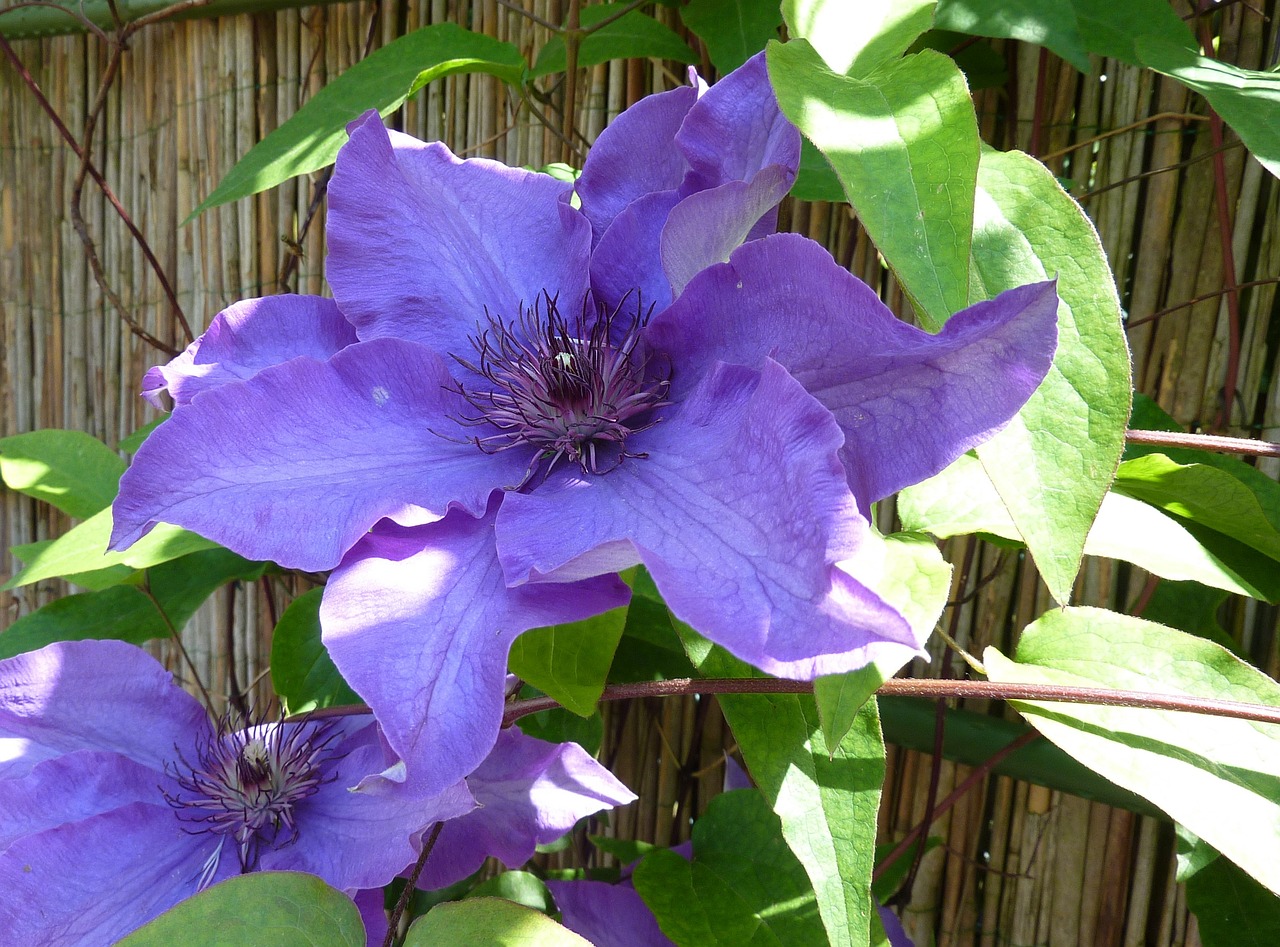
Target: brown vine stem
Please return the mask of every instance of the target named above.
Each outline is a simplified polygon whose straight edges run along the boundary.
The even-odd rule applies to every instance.
[[[443,822],[437,822],[432,829],[424,845],[421,853],[389,918],[387,933],[382,943],[382,947],[391,947],[396,938],[401,919],[416,889],[418,880],[443,828]]]
[[[1165,447],[1177,447],[1244,455],[1275,457],[1280,456],[1280,444],[1256,439],[1178,432],[1135,430],[1127,430],[1126,441],[1131,443]]]
[[[1135,320],[1128,321],[1125,325],[1126,331],[1156,320],[1185,308],[1188,308],[1202,302],[1225,295],[1232,290],[1219,290],[1197,296],[1173,306],[1153,313]],[[1239,290],[1280,282],[1280,277],[1268,277],[1238,284],[1234,289]]]
[[[1173,119],[1187,121],[1208,121],[1207,116],[1178,112],[1161,112],[1132,123],[1104,132],[1090,138],[1078,141],[1064,148],[1047,153],[1040,158],[1044,162],[1067,155],[1079,149],[1102,141],[1109,138],[1137,129],[1154,122]]]

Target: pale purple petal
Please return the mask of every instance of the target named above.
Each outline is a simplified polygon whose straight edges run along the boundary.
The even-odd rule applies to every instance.
[[[163,802],[161,787],[169,781],[163,772],[110,751],[80,750],[57,757],[42,760],[23,776],[0,779],[0,852],[19,838],[90,817],[139,801],[156,804]]]
[[[583,477],[567,470],[554,474],[529,494],[507,495],[498,518],[498,548],[508,580],[514,583],[551,572],[575,561],[584,573],[597,547],[611,549],[619,540],[631,541],[675,615],[743,659],[775,675],[804,678],[862,667],[869,659],[868,648],[887,639],[915,651],[920,643],[902,616],[833,563],[851,557],[867,531],[836,454],[842,438],[833,417],[778,365],[767,359],[762,371],[724,364],[711,370],[675,414],[628,442],[628,449],[647,452],[649,457],[628,459],[608,474]]]
[[[548,881],[547,885],[562,915],[562,922],[565,927],[585,938],[596,947],[674,947],[673,943],[662,933],[652,912],[630,883],[613,884],[597,881],[577,880],[573,881]]]
[[[442,516],[452,502],[481,513],[491,490],[520,481],[529,460],[510,452],[490,456],[463,440],[479,432],[457,420],[473,410],[451,386],[444,360],[423,346],[391,338],[349,346],[325,363],[303,357],[263,371],[247,381],[225,384],[184,407],[147,439],[124,478],[114,508],[113,548],[127,547],[158,521],[189,528],[250,558],[272,560],[289,567],[315,571],[331,568],[376,521],[415,505]]]
[[[0,776],[11,779],[26,774],[40,761],[79,751],[112,751],[158,771],[174,756],[175,746],[185,752],[209,727],[205,712],[196,700],[173,684],[171,674],[135,645],[113,640],[87,640],[56,643],[0,662]]]
[[[328,774],[328,780],[313,794],[295,805],[294,816],[298,823],[298,840],[292,844],[261,852],[260,870],[294,870],[316,874],[332,886],[351,893],[359,889],[379,887],[390,882],[407,864],[413,864],[420,852],[420,834],[435,822],[452,819],[473,810],[476,802],[461,780],[438,795],[425,796],[413,793],[409,787],[381,783],[368,791],[351,791],[364,777],[385,769],[389,762],[374,723],[355,720],[339,724],[349,732],[335,747],[339,757]]]
[[[59,947],[70,944],[111,944],[197,891],[202,869],[217,845],[210,835],[189,835],[163,802],[157,804],[135,803],[85,820],[19,839],[0,855],[0,925],[6,942],[25,947]],[[217,881],[239,869],[234,855],[221,859]]]
[[[471,356],[469,339],[488,312],[508,320],[517,317],[519,307],[536,303],[543,293],[579,301],[585,293],[591,230],[586,218],[568,205],[571,185],[546,175],[509,167],[486,159],[458,160],[442,143],[424,143],[405,135],[387,132],[374,112],[349,125],[351,137],[339,154],[328,190],[326,275],[340,307],[363,339],[391,336],[421,342],[439,352]]]
[[[768,78],[763,51],[710,87],[691,109],[677,137],[677,144],[691,167],[680,187],[682,196],[718,186],[732,180],[749,181],[763,168],[776,165],[785,170],[793,180],[799,164],[800,134],[781,113]]]
[[[693,86],[684,86],[670,91],[648,96],[626,109],[603,130],[590,150],[575,188],[581,202],[581,210],[591,223],[596,243],[618,215],[634,201],[652,192],[674,190],[681,184],[687,169],[685,158],[675,145],[676,133],[702,90]]]
[[[445,887],[475,872],[489,855],[498,858],[509,868],[517,868],[533,857],[537,845],[551,843],[572,829],[578,820],[608,808],[633,802],[637,797],[602,766],[575,744],[551,744],[530,737],[513,727],[502,731],[492,753],[466,781],[480,807],[444,825],[418,884],[427,890]]]
[[[363,922],[368,947],[381,947],[388,930],[388,917],[386,912],[384,891],[380,888],[361,890],[353,898]]]
[[[324,642],[343,676],[376,713],[391,747],[403,759],[408,781],[422,794],[440,792],[474,770],[489,753],[499,732],[507,654],[516,635],[531,628],[578,620],[626,604],[629,592],[615,576],[570,584],[531,585],[508,590],[492,544],[497,495],[484,518],[475,518],[457,509],[437,523],[412,529],[382,524],[355,545],[329,580],[320,611]]]
[[[728,792],[739,789],[747,789],[755,787],[751,778],[743,766],[732,756],[725,752],[725,770],[722,788],[723,792]]]
[[[914,943],[907,935],[898,916],[888,908],[877,905],[878,914],[891,947],[914,947]]]
[[[178,405],[187,403],[197,394],[230,381],[248,378],[265,368],[303,355],[323,360],[356,341],[355,331],[331,299],[315,296],[281,295],[240,301],[219,313],[202,336],[168,364],[151,368],[144,378],[142,395],[157,408],[162,407],[160,393],[166,391]]]
[[[846,438],[840,457],[862,507],[933,474],[999,430],[1017,412],[1047,373],[1055,347],[1057,299],[1052,281],[1021,287],[956,314],[936,336],[898,321],[867,286],[837,265],[821,246],[798,235],[779,234],[746,244],[733,253],[728,264],[712,266],[692,281],[681,298],[648,326],[649,343],[672,356],[674,396],[678,397],[721,361],[757,367],[767,357],[778,361],[837,417]]]
[[[662,235],[669,215],[678,203],[677,192],[670,190],[648,194],[636,200],[618,215],[596,249],[591,262],[591,286],[596,300],[611,310],[628,301],[623,311],[632,312],[638,306],[644,311],[662,312],[672,301],[671,285],[663,269],[661,257]]]

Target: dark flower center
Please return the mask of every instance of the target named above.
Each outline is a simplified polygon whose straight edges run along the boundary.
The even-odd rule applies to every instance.
[[[199,885],[202,889],[216,873],[224,844],[234,843],[241,873],[256,868],[262,848],[279,849],[297,840],[296,806],[336,776],[332,764],[341,756],[332,748],[339,735],[328,723],[249,722],[239,729],[228,715],[197,749],[197,759],[191,763],[179,751],[178,761],[165,767],[181,789],[176,792],[163,791],[166,800],[192,833],[210,833],[221,837],[220,843],[206,865]]]
[[[646,350],[641,334],[648,316],[637,301],[634,312],[598,307],[587,297],[574,320],[561,315],[556,298],[546,295],[531,307],[522,306],[516,322],[506,322],[486,312],[487,324],[472,341],[477,355],[475,362],[455,355],[456,360],[488,383],[483,389],[459,384],[458,390],[477,413],[460,419],[466,424],[493,426],[498,432],[474,438],[474,443],[487,454],[524,446],[532,450],[530,464],[517,490],[527,485],[540,468],[545,478],[563,459],[578,464],[584,474],[603,474],[619,466],[626,458],[647,456],[627,451],[627,437],[658,423],[653,411],[666,405],[670,382],[667,372],[658,371],[660,361]]]

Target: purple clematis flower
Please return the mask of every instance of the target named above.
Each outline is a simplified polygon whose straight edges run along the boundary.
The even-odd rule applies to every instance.
[[[436,822],[445,822],[434,855],[449,865],[476,865],[487,855],[528,859],[537,845],[565,833],[579,818],[636,798],[609,773],[572,743],[556,747],[508,730],[477,773],[430,797],[376,776],[393,760],[374,723],[361,719],[262,724],[235,731],[213,727],[202,708],[146,652],[120,641],[65,642],[0,662],[0,891],[0,927],[12,942],[27,945],[113,942],[197,891],[230,875],[252,870],[309,871],[350,894],[384,885],[417,859],[425,832]]]
[[[408,778],[423,792],[440,791],[483,761],[498,733],[507,650],[521,631],[593,615],[627,602],[617,571],[643,562],[676,616],[759,669],[801,679],[858,668],[881,656],[907,660],[923,644],[904,619],[843,565],[859,555],[871,503],[935,472],[1007,423],[1046,374],[1054,350],[1056,297],[1050,283],[1019,289],[960,313],[935,337],[903,324],[815,242],[770,232],[799,160],[799,136],[778,112],[760,56],[701,94],[700,84],[647,98],[618,118],[593,147],[573,197],[570,185],[387,132],[373,114],[353,124],[329,188],[327,275],[336,299],[263,298],[226,311],[185,354],[148,377],[148,392],[168,389],[178,408],[139,451],[115,506],[114,548],[128,546],[159,520],[185,526],[252,557],[312,571],[334,569],[320,611],[325,643],[345,678],[372,707]]]

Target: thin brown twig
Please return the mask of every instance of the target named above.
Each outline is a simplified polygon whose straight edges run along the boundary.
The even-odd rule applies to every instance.
[[[511,0],[496,0],[500,5],[523,16],[533,22],[549,30],[554,33],[558,33],[560,29],[559,25],[554,24]]]
[[[443,822],[437,822],[433,827],[424,845],[423,850],[415,864],[407,880],[404,888],[389,918],[387,933],[382,943],[382,947],[391,947],[396,938],[401,919],[416,888],[418,880],[443,828]]]
[[[205,706],[210,715],[216,717],[216,711],[208,691],[195,665],[183,643],[179,632],[159,601],[151,590],[149,576],[145,576],[139,588],[150,601],[155,608],[190,672],[195,683],[201,695]]]
[[[1131,320],[1125,324],[1126,331],[1136,327],[1156,320],[1164,316],[1226,294],[1232,290],[1224,289],[1201,295],[1191,299],[1135,320]],[[1280,277],[1271,277],[1239,283],[1234,289],[1242,290],[1258,286],[1280,283]]]
[[[1106,131],[1090,138],[1078,141],[1068,146],[1046,154],[1040,159],[1044,162],[1067,155],[1073,152],[1110,138],[1139,128],[1150,123],[1163,120],[1208,121],[1208,117],[1191,113],[1175,112],[1161,112],[1126,125]]]
[[[1080,194],[1076,199],[1080,202],[1092,199],[1110,190],[1140,181],[1146,178],[1187,167],[1200,161],[1212,158],[1215,154],[1243,146],[1242,141],[1236,140],[1229,143],[1224,144],[1221,149],[1214,149],[1173,164],[1135,174]]]

